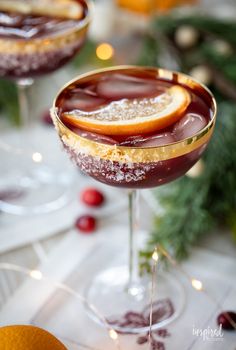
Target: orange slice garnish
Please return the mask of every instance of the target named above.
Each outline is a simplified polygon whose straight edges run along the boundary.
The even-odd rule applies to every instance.
[[[190,102],[190,95],[186,89],[178,85],[174,85],[159,96],[149,98],[135,99],[124,99],[117,101],[112,101],[109,105],[103,106],[99,109],[95,111],[88,112],[77,110],[62,113],[62,118],[64,122],[82,129],[100,134],[109,135],[131,135],[149,133],[162,129],[171,125],[179,120],[186,109]]]
[[[26,15],[30,14],[56,17],[68,19],[74,19],[76,20],[82,18],[83,14],[83,10],[82,6],[78,1],[72,0],[32,0],[28,2],[24,0],[0,0],[0,10],[3,11],[14,12]]]

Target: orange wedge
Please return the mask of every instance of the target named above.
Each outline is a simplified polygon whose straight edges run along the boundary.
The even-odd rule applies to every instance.
[[[62,116],[63,122],[83,129],[88,131],[95,132],[99,134],[110,135],[131,135],[149,133],[162,129],[171,125],[179,120],[186,109],[190,102],[190,95],[186,89],[178,85],[174,85],[162,94],[156,97],[139,99],[125,99],[111,102],[108,106],[103,106],[99,109],[95,111],[87,112],[79,110],[75,110],[70,112],[64,112]]]

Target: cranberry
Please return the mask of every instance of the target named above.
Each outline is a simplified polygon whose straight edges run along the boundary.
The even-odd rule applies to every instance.
[[[105,199],[103,194],[98,190],[95,188],[86,188],[81,194],[81,199],[83,203],[89,206],[93,207],[97,207],[101,206],[104,202]]]
[[[80,231],[84,233],[91,233],[95,231],[96,227],[96,219],[93,217],[89,215],[83,215],[78,218],[75,223],[75,227]]]
[[[218,315],[217,320],[218,325],[222,325],[222,328],[225,330],[232,330],[236,329],[236,313],[231,311],[225,311]]]
[[[53,122],[51,117],[50,112],[49,110],[46,110],[42,115],[41,119],[44,124],[49,125],[53,125]]]

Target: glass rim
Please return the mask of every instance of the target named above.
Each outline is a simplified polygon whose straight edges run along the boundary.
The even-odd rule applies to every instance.
[[[199,140],[211,131],[215,123],[217,111],[217,106],[216,101],[211,91],[203,84],[199,82],[195,79],[183,73],[175,71],[164,69],[157,67],[148,66],[126,65],[117,65],[119,66],[105,67],[107,68],[98,69],[79,75],[68,82],[60,89],[55,98],[51,109],[51,113],[55,116],[56,122],[60,124],[68,133],[72,135],[77,139],[83,139],[92,144],[101,146],[102,145],[109,147],[123,150],[124,152],[128,150],[141,150],[162,149],[165,147],[171,148],[177,145],[187,145],[192,144]],[[154,70],[161,73],[161,78],[166,78],[167,80],[171,80],[167,76],[175,74],[182,79],[180,82],[188,86],[192,84],[193,85],[198,86],[207,93],[211,100],[212,115],[209,121],[206,126],[195,134],[191,136],[175,142],[156,146],[145,147],[141,147],[113,145],[103,143],[88,139],[77,134],[64,124],[59,117],[56,104],[58,98],[62,92],[72,84],[77,81],[95,74],[112,71],[121,70],[130,70],[128,69],[149,70]]]
[[[67,30],[57,32],[47,36],[38,37],[34,38],[14,38],[10,39],[13,42],[18,43],[25,43],[23,42],[29,43],[38,42],[48,40],[52,40],[60,38],[74,33],[79,32],[84,29],[88,26],[92,19],[92,14],[94,6],[92,2],[92,0],[83,0],[87,7],[87,13],[85,17],[81,20],[77,20],[80,25],[76,25],[72,28],[66,29]],[[10,40],[8,39],[10,38],[1,38],[0,40]]]

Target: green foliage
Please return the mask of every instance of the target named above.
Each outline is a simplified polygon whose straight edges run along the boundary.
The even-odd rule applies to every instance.
[[[96,60],[96,46],[95,42],[91,41],[92,40],[87,40],[84,45],[80,51],[73,60],[72,64],[76,67],[78,67],[84,65],[85,63],[88,64],[94,63]]]
[[[236,38],[235,34],[236,28],[236,22],[225,21],[205,16],[190,16],[186,17],[166,16],[162,16],[153,21],[150,33],[146,38],[144,42],[144,47],[139,62],[140,64],[157,65],[162,47],[170,40],[176,55],[181,56],[180,59],[181,70],[187,70],[197,64],[206,63],[213,66],[224,73],[229,79],[236,83],[236,58],[235,54]],[[200,42],[190,50],[179,50],[173,41],[173,36],[176,29],[182,25],[188,25],[199,31],[200,35]],[[233,47],[232,54],[225,55],[219,52],[215,43],[216,40],[223,40]]]
[[[19,113],[18,104],[17,91],[16,86],[14,82],[5,80],[6,79],[1,79],[0,82],[0,107],[2,114],[7,116],[12,122],[13,123],[18,125],[19,123]]]
[[[140,64],[158,65],[163,51],[170,49],[174,59],[179,65],[179,69],[187,73],[196,65],[205,64],[212,69],[214,73],[212,82],[210,87],[218,101],[218,117],[213,137],[203,158],[205,166],[203,173],[198,177],[193,179],[186,176],[172,183],[154,190],[158,200],[165,210],[163,215],[155,217],[151,236],[146,252],[141,252],[141,269],[146,269],[150,261],[150,253],[157,244],[161,244],[180,260],[187,256],[191,247],[203,236],[209,233],[214,227],[224,225],[230,228],[236,242],[236,146],[235,142],[236,128],[236,99],[232,90],[236,90],[236,60],[235,56],[236,44],[236,22],[227,22],[212,18],[197,16],[184,17],[164,16],[156,19],[153,23],[151,33],[147,37],[144,44],[146,52],[141,57]],[[188,50],[181,50],[173,40],[175,31],[180,25],[189,25],[199,30],[200,38],[198,44]],[[232,51],[225,54],[217,50],[215,43],[219,38],[230,44]]]
[[[235,21],[221,20],[213,17],[197,15],[191,16],[183,16],[179,17],[174,15],[166,16],[158,17],[153,23],[153,30],[155,34],[163,33],[166,35],[171,35],[179,26],[184,25],[189,25],[197,29],[201,33],[206,34],[210,33],[211,37],[225,40],[231,44],[236,45],[236,38],[235,34],[236,28],[236,23]]]
[[[158,51],[159,47],[155,38],[150,35],[147,35],[144,40],[142,49],[141,54],[139,58],[138,63],[139,65],[148,66],[155,66],[157,62],[157,56],[159,52]]]
[[[165,214],[160,217],[156,216],[149,245],[154,246],[158,243],[163,245],[167,249],[173,250],[177,259],[182,259],[186,257],[191,246],[203,235],[208,234],[210,230],[219,225],[232,223],[235,229],[236,221],[232,222],[236,208],[236,152],[234,143],[236,132],[236,113],[235,104],[231,103],[219,103],[218,119],[213,137],[203,158],[205,166],[202,174],[198,177],[193,179],[186,176],[165,187],[156,190],[155,192],[160,204],[165,208]]]

